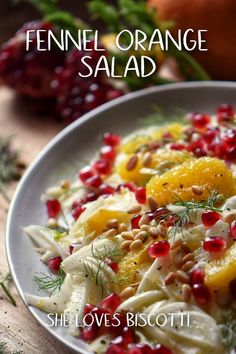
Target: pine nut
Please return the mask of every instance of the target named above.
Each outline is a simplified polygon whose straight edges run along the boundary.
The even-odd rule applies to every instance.
[[[119,223],[117,219],[110,219],[107,223],[107,227],[109,228],[113,228],[117,229],[119,225]]]
[[[145,167],[149,167],[151,164],[152,160],[152,156],[150,152],[146,152],[143,157],[143,166]]]
[[[186,284],[190,283],[189,282],[189,277],[184,271],[180,270],[179,270],[174,274],[176,275],[176,279],[180,282]]]
[[[48,221],[48,226],[51,228],[56,228],[58,225],[57,220],[53,218],[49,218]]]
[[[150,196],[148,196],[147,201],[149,207],[151,211],[154,210],[156,210],[158,208],[158,204],[155,199]]]
[[[120,296],[123,300],[126,299],[127,299],[131,297],[135,294],[135,289],[131,287],[126,287],[128,288],[123,289],[119,295],[120,295]]]
[[[133,229],[132,232],[135,236],[136,235],[140,232],[140,229]]]
[[[105,234],[107,238],[114,237],[116,234],[117,230],[115,229],[111,229],[107,231],[106,230]]]
[[[183,284],[182,287],[182,293],[183,301],[187,303],[190,301],[191,297],[191,287],[187,284]]]
[[[150,228],[150,226],[148,225],[141,225],[140,229],[143,231],[149,232]]]
[[[161,220],[159,223],[159,225],[164,227],[167,228],[167,224],[165,220]]]
[[[185,244],[187,243],[183,243],[182,246],[182,250],[187,254],[191,253],[191,252],[190,248]]]
[[[179,239],[175,241],[172,246],[172,250],[176,249],[177,248],[182,246],[183,242],[181,239]]]
[[[147,214],[144,214],[141,218],[139,222],[139,226],[141,227],[143,225],[148,225],[149,223],[149,218]]]
[[[230,224],[234,221],[236,220],[236,211],[233,211],[229,213],[224,217],[224,221],[229,224]]]
[[[121,249],[125,250],[129,248],[132,242],[131,240],[125,240],[127,241],[123,241],[121,244]]]
[[[148,234],[146,231],[141,231],[135,236],[135,240],[141,240],[143,242],[147,239],[149,235]]]
[[[137,204],[137,205],[132,206],[127,212],[129,214],[136,214],[140,212],[142,208],[141,206]]]
[[[131,156],[126,165],[126,169],[129,171],[130,171],[134,170],[137,165],[138,161],[138,156],[135,154]]]
[[[118,228],[118,233],[121,233],[128,230],[128,226],[124,223],[121,223]]]
[[[167,233],[167,229],[161,225],[158,225],[157,228],[158,233],[161,237],[165,237]]]
[[[151,237],[156,238],[159,236],[158,228],[154,227],[151,227],[149,231],[151,236]]]
[[[181,268],[184,272],[187,272],[193,268],[194,264],[194,262],[192,261],[188,261],[184,263]]]
[[[132,232],[126,231],[121,233],[121,237],[126,240],[134,240],[134,236]]]
[[[192,261],[194,259],[194,255],[191,253],[189,253],[183,257],[183,261],[184,263],[188,261]]]
[[[194,185],[192,187],[192,191],[194,194],[199,196],[203,194],[203,187],[202,186]]]
[[[173,263],[175,267],[175,268],[179,269],[183,264],[183,255],[181,250],[177,248],[171,251],[171,256]]]
[[[131,243],[129,248],[130,248],[131,251],[136,251],[142,248],[143,246],[143,244],[141,240],[139,239],[137,239]]]
[[[165,277],[164,282],[166,286],[167,284],[167,286],[171,284],[175,281],[175,273],[173,272],[171,272]]]

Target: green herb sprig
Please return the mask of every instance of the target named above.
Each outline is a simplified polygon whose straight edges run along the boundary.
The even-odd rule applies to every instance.
[[[1,287],[10,302],[13,306],[16,306],[16,302],[14,298],[11,293],[10,288],[10,286],[12,282],[12,278],[10,272],[8,272],[3,278],[0,282],[0,289]]]
[[[219,326],[221,330],[222,336],[222,340],[225,347],[226,348],[228,353],[231,353],[236,346],[236,316],[235,311],[230,310],[223,313]]]
[[[36,284],[39,290],[49,291],[49,296],[50,296],[57,291],[59,291],[60,290],[65,278],[65,272],[61,269],[60,269],[57,276],[56,277],[49,273],[48,275],[44,273],[40,273],[35,275],[33,279],[33,280]]]

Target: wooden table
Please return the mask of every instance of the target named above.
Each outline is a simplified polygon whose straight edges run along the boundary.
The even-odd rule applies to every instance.
[[[0,137],[14,135],[14,145],[19,151],[23,161],[29,164],[47,143],[62,127],[56,121],[36,117],[28,112],[26,112],[26,108],[19,107],[19,105],[16,101],[13,92],[4,88],[0,88]],[[14,350],[21,351],[25,354],[63,354],[71,352],[60,344],[39,325],[28,311],[13,287],[12,292],[17,303],[16,307],[9,303],[0,288],[0,342],[4,342],[8,343],[7,349],[9,349],[9,353]],[[8,206],[6,201],[0,195],[0,269],[2,273],[7,273],[8,269],[5,253],[5,226]],[[9,187],[7,192],[12,195],[16,185],[14,184]]]

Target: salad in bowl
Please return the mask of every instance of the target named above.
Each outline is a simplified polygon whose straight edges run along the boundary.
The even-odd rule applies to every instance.
[[[233,353],[236,342],[234,335],[236,324],[236,216],[236,131],[234,108],[228,104],[222,104],[213,115],[194,113],[187,114],[183,120],[136,130],[124,138],[114,133],[105,133],[103,144],[92,161],[79,171],[75,181],[64,180],[58,185],[50,187],[42,197],[48,217],[47,225],[32,225],[25,227],[25,232],[32,240],[36,250],[50,271],[46,274],[36,273],[33,278],[40,291],[39,295],[25,294],[28,304],[46,312],[52,326],[60,317],[70,334],[88,343],[88,351],[100,354],[222,354]]]

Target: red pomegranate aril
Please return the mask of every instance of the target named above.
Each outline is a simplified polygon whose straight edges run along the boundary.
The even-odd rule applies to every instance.
[[[109,258],[108,257],[105,261],[106,264],[116,273],[119,269],[119,265],[118,263],[113,261]]]
[[[61,210],[61,206],[60,202],[56,199],[50,199],[48,200],[47,200],[46,204],[48,217],[51,218],[55,218],[60,214]]]
[[[124,339],[127,345],[132,343],[134,340],[134,331],[129,327],[124,327],[122,331],[122,336]]]
[[[116,153],[114,149],[112,149],[114,148],[108,145],[106,145],[101,148],[101,157],[107,161],[111,161],[111,162],[115,159],[116,155]]]
[[[137,354],[135,353],[139,354],[137,353],[146,354],[152,354],[153,352],[153,351],[152,347],[147,344],[141,343],[137,343],[139,344],[130,345],[129,348],[129,354],[132,353]],[[130,350],[134,349],[134,347],[137,351],[138,352],[132,351],[130,353]]]
[[[170,149],[172,150],[176,150],[179,151],[187,149],[185,144],[177,143],[173,143],[170,145]]]
[[[72,217],[73,215],[74,220],[77,220],[81,214],[85,211],[85,208],[81,206],[77,206],[79,207],[75,207],[72,212]]]
[[[137,202],[141,204],[145,204],[146,202],[146,188],[144,187],[138,187],[136,190],[135,195]]]
[[[154,243],[148,248],[148,253],[150,257],[155,258],[163,257],[168,255],[170,250],[170,246],[169,242],[165,240],[161,240]]]
[[[195,284],[202,284],[204,283],[205,273],[203,269],[201,268],[197,268],[193,270],[190,275],[190,283],[192,287]]]
[[[125,354],[127,353],[125,348],[122,348],[121,346],[114,344],[110,344],[106,352],[106,354]]]
[[[83,167],[80,171],[79,176],[82,182],[88,181],[87,180],[95,175],[95,171],[90,167],[92,166],[87,166]]]
[[[206,143],[209,144],[220,134],[220,129],[217,127],[209,127],[205,133],[204,132],[203,138]]]
[[[208,303],[210,299],[210,294],[208,288],[203,284],[194,284],[192,288],[192,293],[196,302],[200,305],[204,305]]]
[[[226,152],[225,155],[225,159],[230,161],[235,162],[236,160],[236,146],[232,146],[234,147],[230,147]],[[235,143],[236,145],[236,142]]]
[[[79,207],[83,206],[84,203],[85,205],[86,200],[84,199],[77,199],[79,200],[75,200],[72,204],[72,209],[76,209],[74,208]]]
[[[112,187],[106,184],[103,184],[99,186],[99,194],[105,196],[113,195],[115,193],[115,189]]]
[[[96,171],[100,174],[107,175],[111,172],[111,166],[109,162],[105,160],[98,160],[94,162],[93,166]]]
[[[112,293],[104,299],[102,301],[100,304],[100,307],[105,310],[111,313],[113,313],[118,307],[121,303],[121,300],[118,294],[114,293]]]
[[[231,222],[230,227],[230,235],[234,241],[235,239],[236,241],[236,220],[235,220]]]
[[[216,224],[215,223],[221,219],[221,215],[215,211],[205,211],[207,212],[203,212],[201,217],[203,225],[207,227],[211,227]]]
[[[205,114],[193,113],[191,117],[190,118],[192,122],[194,127],[197,129],[203,129],[209,124],[211,120],[209,116]]]
[[[229,285],[229,286],[231,293],[236,300],[236,279],[235,279],[231,281]]]
[[[136,190],[136,187],[134,183],[130,182],[129,182],[122,184],[118,185],[117,190],[116,188],[117,192],[118,192],[122,190],[122,188],[126,188],[133,192],[137,191]]]
[[[167,347],[160,344],[159,344],[153,349],[152,354],[173,354],[173,352],[168,348]]]
[[[229,117],[233,118],[235,114],[235,112],[233,106],[229,104],[225,103],[221,105],[220,105],[217,110],[217,119],[218,117],[218,116],[222,114],[226,114]]]
[[[101,177],[99,175],[95,175],[85,181],[85,184],[89,187],[98,188],[102,183],[103,182]]]
[[[93,341],[98,335],[99,331],[99,327],[97,325],[93,325],[88,327],[83,328],[82,332],[81,337],[84,341],[89,342]]]
[[[121,137],[118,135],[110,133],[105,133],[104,136],[104,144],[107,145],[111,146],[115,146],[119,145],[121,141]]]
[[[86,304],[83,310],[83,314],[84,316],[91,312],[95,307],[94,305],[90,304]]]
[[[208,252],[220,252],[225,250],[226,248],[226,242],[224,238],[220,237],[207,237],[204,241],[203,245],[203,249]]]
[[[138,229],[139,227],[139,222],[141,218],[141,215],[137,215],[131,219],[131,225],[132,229]]]
[[[47,264],[48,267],[50,271],[56,274],[57,273],[58,273],[62,260],[63,259],[59,256],[55,257],[54,257],[50,259],[49,260]]]
[[[93,192],[88,192],[86,197],[86,201],[84,202],[88,203],[86,202],[91,202],[97,200],[99,195],[97,193]]]

